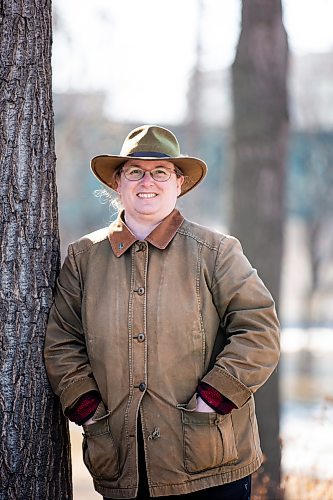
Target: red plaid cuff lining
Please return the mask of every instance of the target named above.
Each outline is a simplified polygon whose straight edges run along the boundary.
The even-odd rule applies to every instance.
[[[101,400],[99,393],[95,391],[91,391],[81,396],[74,406],[74,407],[67,411],[67,417],[72,421],[78,425],[81,425],[93,416]]]
[[[233,409],[237,408],[235,404],[225,397],[218,391],[215,388],[204,382],[201,382],[198,387],[197,391],[202,400],[216,412],[224,415],[230,413]]]

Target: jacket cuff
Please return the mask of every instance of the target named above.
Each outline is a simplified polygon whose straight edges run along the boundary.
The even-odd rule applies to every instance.
[[[202,400],[216,412],[223,415],[230,413],[233,409],[237,408],[236,405],[226,398],[218,391],[214,388],[205,382],[201,382],[198,387],[197,391]]]
[[[204,382],[216,389],[221,394],[235,404],[237,408],[241,408],[252,396],[252,391],[248,388],[236,378],[229,373],[226,369],[220,368],[215,365],[204,377],[201,382]]]
[[[99,393],[95,391],[90,391],[80,397],[73,407],[66,411],[66,415],[69,419],[78,425],[81,425],[94,415],[99,404],[101,400]]]
[[[81,396],[91,391],[95,391],[99,393],[97,385],[95,381],[92,377],[85,377],[69,384],[62,392],[60,396],[60,399],[64,414],[66,415],[67,411],[74,406]]]

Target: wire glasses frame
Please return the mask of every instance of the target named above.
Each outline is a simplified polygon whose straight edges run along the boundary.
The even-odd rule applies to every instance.
[[[176,174],[178,176],[182,175],[178,169],[172,170],[168,168],[158,167],[150,171],[141,168],[136,166],[122,169],[121,170],[128,181],[136,181],[140,180],[144,177],[146,173],[149,173],[153,180],[160,182],[165,182],[169,180],[172,174]]]

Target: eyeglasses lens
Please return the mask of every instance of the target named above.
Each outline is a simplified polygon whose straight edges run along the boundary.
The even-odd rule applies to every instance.
[[[149,172],[138,167],[133,167],[128,169],[124,169],[123,171],[126,178],[131,181],[137,181],[143,178],[146,172],[148,172],[154,180],[160,182],[164,182],[170,179],[171,173],[175,173],[169,169],[165,168],[157,168],[150,171]]]

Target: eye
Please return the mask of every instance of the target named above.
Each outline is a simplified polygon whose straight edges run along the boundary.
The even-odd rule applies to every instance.
[[[169,174],[169,173],[168,169],[161,167],[157,167],[159,168],[154,169],[154,174],[157,175],[155,174],[162,176],[168,176]]]
[[[142,178],[144,174],[144,172],[141,168],[134,166],[133,167],[129,167],[128,169],[124,171],[125,177],[130,180],[138,180]]]
[[[140,175],[142,173],[142,169],[141,169],[137,167],[130,167],[127,171],[126,173],[130,175]]]

